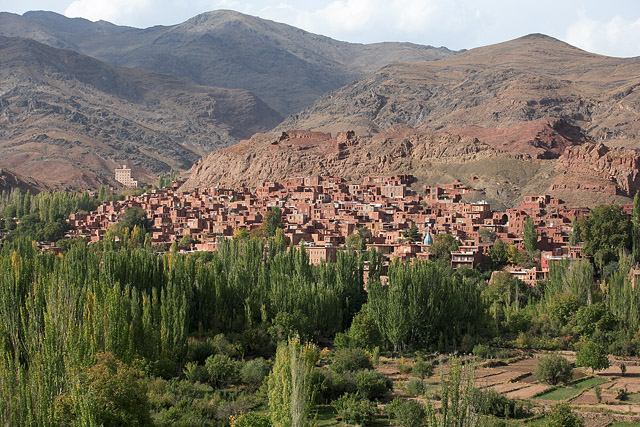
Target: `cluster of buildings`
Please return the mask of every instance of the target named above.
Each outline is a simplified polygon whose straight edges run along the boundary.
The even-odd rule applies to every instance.
[[[359,232],[368,237],[367,245],[392,258],[409,259],[429,259],[432,255],[430,250],[438,234],[452,234],[459,243],[459,248],[450,255],[453,268],[473,267],[490,262],[489,251],[495,238],[522,250],[524,222],[528,216],[533,219],[538,236],[538,247],[542,252],[541,267],[531,269],[514,269],[512,274],[531,284],[545,276],[550,260],[561,258],[580,258],[581,247],[569,245],[572,218],[589,213],[587,208],[569,208],[562,201],[546,195],[526,196],[519,207],[495,213],[487,202],[468,202],[464,200],[475,190],[459,182],[423,188],[421,193],[412,191],[410,185],[415,180],[411,175],[366,176],[360,184],[347,183],[340,177],[320,176],[293,178],[283,182],[266,182],[255,188],[230,189],[215,187],[182,193],[177,182],[171,188],[129,197],[125,200],[104,203],[93,213],[71,215],[69,220],[73,235],[87,237],[93,242],[101,240],[109,227],[116,223],[128,208],[139,207],[146,210],[153,244],[167,246],[189,234],[191,243],[185,251],[215,251],[219,238],[233,238],[235,231],[243,228],[249,231],[261,227],[267,211],[277,206],[281,209],[284,234],[289,243],[306,245],[312,263],[320,263],[335,259],[337,251],[346,245],[349,236]]]

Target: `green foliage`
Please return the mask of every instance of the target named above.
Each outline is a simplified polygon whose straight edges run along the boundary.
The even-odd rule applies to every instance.
[[[348,424],[365,426],[370,425],[373,420],[375,413],[375,404],[367,399],[359,396],[360,395],[347,393],[337,399],[332,403],[339,416]]]
[[[425,389],[424,383],[420,380],[416,379],[409,379],[405,385],[405,391],[409,396],[416,397],[420,396],[424,393]]]
[[[592,371],[605,369],[609,367],[609,361],[606,350],[601,346],[593,342],[585,342],[580,348],[576,357],[576,366],[587,367],[592,369]]]
[[[78,385],[88,396],[88,403],[95,423],[106,427],[129,426],[151,426],[152,422],[149,414],[149,404],[145,388],[141,383],[139,373],[124,364],[109,353],[97,353],[96,358],[96,363],[86,371],[79,373],[79,381]],[[67,393],[60,396],[56,403],[55,419],[57,425],[69,425],[81,422],[78,418],[75,409],[81,402],[71,393]]]
[[[538,237],[536,229],[532,217],[527,217],[524,222],[523,237],[525,248],[530,257],[534,258],[539,255],[539,251],[537,247]]]
[[[563,357],[557,354],[553,354],[544,358],[540,359],[536,367],[535,376],[538,381],[548,383],[552,385],[555,385],[561,382],[568,383],[572,378],[573,374],[571,364]]]
[[[340,348],[335,350],[332,358],[331,369],[338,373],[342,373],[348,371],[368,370],[373,368],[370,357],[363,348]]]
[[[282,220],[282,210],[278,207],[272,207],[271,210],[267,211],[263,219],[263,223],[262,227],[265,237],[273,237],[276,233],[276,229],[282,229],[283,225]]]
[[[244,363],[240,371],[240,376],[243,383],[255,390],[261,386],[264,380],[269,374],[271,368],[265,360],[261,358],[257,358]]]
[[[507,260],[508,260],[507,255],[507,246],[501,239],[497,238],[489,250],[489,256],[491,260],[493,268],[497,268],[502,265],[506,264]]]
[[[251,412],[246,414],[242,414],[231,418],[230,423],[230,427],[271,427],[271,423],[269,417],[264,415],[259,414],[254,412]]]
[[[453,235],[445,233],[440,234],[436,234],[434,237],[434,242],[429,249],[430,254],[437,260],[440,260],[445,266],[449,263],[451,259],[451,252],[457,250],[459,246],[459,242],[455,239]]]
[[[462,358],[452,358],[449,363],[449,373],[445,375],[441,363],[439,393],[441,404],[439,415],[431,405],[430,400],[427,400],[427,405],[426,409],[429,427],[446,427],[450,426],[469,427],[477,425],[477,417],[471,404],[474,366],[467,364],[463,364]]]
[[[502,418],[517,418],[523,415],[522,407],[514,400],[502,395],[494,390],[489,389],[483,390],[474,388],[472,393],[471,404],[480,415],[490,415]]]
[[[216,387],[223,386],[237,382],[240,374],[239,369],[239,364],[228,356],[220,354],[217,354],[206,359],[205,366],[209,374],[209,381]]]
[[[427,378],[433,375],[434,370],[433,365],[431,362],[425,360],[420,357],[418,357],[412,369],[412,374],[418,377],[423,381]]]
[[[432,262],[417,261],[411,264],[395,262],[389,267],[389,282],[387,287],[375,280],[368,283],[369,299],[365,309],[375,321],[382,334],[395,350],[405,349],[410,346],[417,348],[437,347],[443,351],[448,343],[460,342],[466,333],[472,335],[476,326],[485,323],[485,305],[481,299],[480,288],[481,279],[454,275],[449,268],[442,268]]]
[[[146,212],[142,209],[138,207],[131,207],[126,210],[124,214],[118,223],[118,225],[125,229],[132,231],[135,227],[147,229],[148,227],[148,222]]]
[[[304,427],[309,425],[309,414],[314,398],[313,384],[311,380],[313,369],[318,359],[318,351],[312,344],[301,344],[298,339],[294,338],[281,343],[278,348],[274,365],[272,371],[267,380],[270,418],[274,427]]]
[[[401,427],[428,427],[426,416],[426,412],[424,406],[417,401],[413,400],[403,400],[396,397],[388,407],[389,415],[394,418],[394,425]]]
[[[632,244],[631,239],[632,231],[630,222],[624,214],[620,205],[599,205],[593,209],[588,217],[584,217],[580,225],[582,238],[584,242],[583,253],[587,255],[592,255],[600,269],[610,261],[614,261],[618,259],[619,250],[624,249],[631,249]]]
[[[582,427],[584,424],[581,419],[574,414],[573,413],[570,406],[565,403],[560,403],[562,404],[555,405],[545,419],[546,424],[545,425],[549,427]]]
[[[403,236],[407,241],[412,242],[418,242],[421,240],[421,236],[416,225],[412,225],[410,228],[403,232]]]
[[[392,384],[390,380],[382,374],[374,370],[363,370],[356,373],[355,377],[355,381],[358,394],[370,400],[376,400],[385,396],[392,387]]]
[[[336,347],[359,347],[371,350],[376,347],[380,346],[382,342],[382,336],[373,318],[371,318],[364,310],[361,311],[354,317],[349,330],[347,333],[340,333],[336,335],[336,338],[334,343]]]
[[[200,365],[195,362],[189,362],[184,365],[183,372],[186,379],[190,381],[197,382],[205,383],[210,379],[208,370],[206,366]]]

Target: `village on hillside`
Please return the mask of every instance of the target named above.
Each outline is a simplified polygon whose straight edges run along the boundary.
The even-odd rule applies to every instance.
[[[498,239],[502,244],[524,250],[523,234],[526,217],[532,218],[538,238],[537,249],[541,251],[539,265],[526,268],[515,266],[510,268],[511,275],[531,285],[547,277],[550,260],[582,258],[580,243],[569,244],[573,219],[589,213],[589,208],[568,207],[561,200],[545,195],[527,195],[517,208],[503,212],[493,211],[488,203],[482,201],[471,203],[464,200],[474,189],[459,182],[423,188],[422,195],[411,190],[412,175],[366,176],[360,184],[350,184],[340,177],[316,176],[292,178],[284,182],[266,182],[253,189],[243,187],[238,189],[208,188],[182,194],[176,181],[170,188],[128,197],[123,201],[113,201],[102,204],[92,213],[72,214],[69,220],[72,237],[86,237],[92,242],[101,241],[110,226],[118,222],[127,209],[137,206],[145,211],[149,220],[151,244],[167,247],[188,235],[189,246],[181,251],[215,251],[219,238],[231,238],[243,229],[250,233],[261,226],[267,212],[277,207],[282,215],[282,227],[288,244],[306,246],[311,262],[315,264],[335,260],[337,251],[348,243],[349,237],[359,233],[364,236],[366,248],[374,248],[391,259],[430,259],[435,235],[450,234],[457,240],[458,248],[450,254],[452,268],[490,266],[490,250]],[[623,206],[624,213],[631,214],[632,205]]]

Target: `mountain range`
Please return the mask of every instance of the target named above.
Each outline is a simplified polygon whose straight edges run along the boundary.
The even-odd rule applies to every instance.
[[[638,142],[640,130],[640,58],[613,58],[589,53],[547,36],[534,34],[494,45],[459,52],[405,43],[356,44],[341,42],[285,25],[231,11],[216,11],[197,16],[181,24],[140,29],[65,17],[51,12],[0,13],[0,42],[0,165],[54,186],[91,186],[110,180],[114,166],[127,162],[138,177],[149,179],[172,168],[183,171],[193,167],[185,188],[217,184],[238,185],[308,174],[338,174],[356,180],[369,173],[412,173],[418,185],[461,179],[483,190],[478,194],[500,206],[512,206],[524,192],[548,192],[576,204],[627,200],[640,189]]]
[[[195,84],[228,88],[249,90],[282,115],[292,114],[310,105],[320,96],[393,62],[411,62],[437,59],[455,54],[449,49],[403,43],[356,44],[338,41],[324,36],[313,34],[291,26],[228,10],[219,10],[199,15],[180,24],[171,26],[156,26],[144,29],[118,26],[103,21],[93,22],[78,18],[73,19],[51,12],[27,12],[23,16],[0,12],[0,35],[28,38],[59,48],[73,50],[117,66],[140,68],[177,77]]]

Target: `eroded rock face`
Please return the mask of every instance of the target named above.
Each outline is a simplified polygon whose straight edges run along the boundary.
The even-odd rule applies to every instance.
[[[589,143],[581,146],[569,147],[558,160],[557,169],[562,172],[562,176],[557,178],[559,182],[555,183],[556,188],[571,189],[591,191],[603,191],[609,193],[616,193],[631,196],[635,195],[640,189],[640,153],[635,150],[616,148],[610,148],[601,143]]]
[[[360,137],[351,132],[342,133],[334,137],[327,133],[306,131],[285,131],[279,136],[260,134],[229,148],[215,151],[198,162],[192,169],[191,175],[184,188],[208,187],[214,185],[234,186],[245,185],[254,186],[262,182],[283,180],[292,176],[315,175],[328,175],[341,176],[348,180],[356,180],[371,174],[391,174],[404,169],[415,172],[421,167],[431,163],[456,163],[497,156],[498,151],[474,138],[455,135],[426,133],[403,127],[396,127],[372,137]]]

